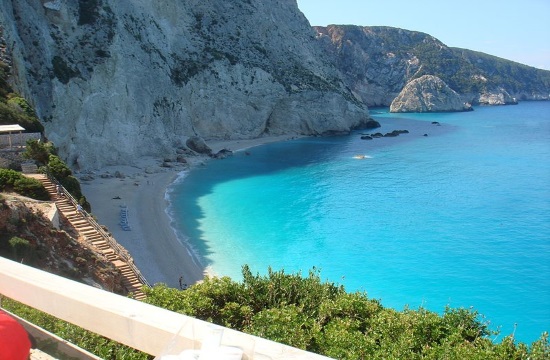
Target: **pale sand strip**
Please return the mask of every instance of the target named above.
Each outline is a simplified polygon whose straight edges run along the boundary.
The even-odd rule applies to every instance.
[[[266,144],[274,142],[285,141],[304,137],[305,136],[293,135],[282,135],[278,136],[263,137],[254,139],[242,140],[221,140],[211,141],[207,142],[208,146],[213,150],[214,154],[223,149],[227,149],[233,151],[240,151],[251,148],[257,146]]]
[[[182,275],[184,284],[193,284],[204,277],[207,264],[202,264],[177,237],[170,224],[171,220],[166,212],[168,203],[165,197],[167,188],[185,168],[173,162],[174,168],[162,168],[160,160],[148,158],[142,159],[134,166],[109,166],[94,172],[94,180],[82,181],[82,190],[92,207],[92,213],[101,225],[106,225],[117,241],[129,251],[139,269],[151,285],[161,282],[173,287],[179,287],[179,279]],[[224,148],[233,151],[238,151],[271,142],[289,140],[293,136],[280,136],[246,140],[216,141],[207,143],[216,152]],[[128,206],[131,231],[124,231],[120,225],[120,205]],[[114,175],[118,170],[125,178],[103,178],[99,176],[107,173]],[[203,157],[189,158],[192,167],[207,160]]]

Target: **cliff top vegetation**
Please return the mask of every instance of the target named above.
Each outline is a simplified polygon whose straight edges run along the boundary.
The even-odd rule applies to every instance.
[[[18,124],[24,128],[29,132],[43,132],[44,129],[31,105],[22,97],[13,91],[12,87],[8,84],[9,71],[9,67],[4,61],[0,60],[0,125]]]

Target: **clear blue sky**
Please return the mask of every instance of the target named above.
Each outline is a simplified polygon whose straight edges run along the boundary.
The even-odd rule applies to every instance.
[[[299,8],[313,25],[325,26],[329,24],[371,26],[383,25],[428,33],[449,46],[471,49],[550,71],[550,0],[460,0],[456,1],[448,0],[297,0]]]

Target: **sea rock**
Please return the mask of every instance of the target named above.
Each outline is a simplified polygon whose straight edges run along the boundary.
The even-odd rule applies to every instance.
[[[445,84],[441,79],[436,76],[430,75],[425,75],[408,83],[398,96],[394,99],[390,106],[390,112],[398,113],[409,112],[451,112],[472,110],[462,100],[461,96]]]
[[[225,149],[221,149],[221,150],[217,152],[217,153],[213,155],[213,157],[219,159],[223,159],[233,155],[233,153],[231,150]]]
[[[200,154],[210,155],[212,154],[212,150],[201,137],[196,136],[192,136],[186,141],[186,145],[192,150]]]
[[[380,123],[377,121],[373,119],[368,119],[365,125],[365,129],[373,129],[381,127]]]

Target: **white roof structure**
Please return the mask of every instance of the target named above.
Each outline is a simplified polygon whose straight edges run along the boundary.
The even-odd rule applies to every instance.
[[[11,150],[12,146],[12,133],[18,133],[19,135],[19,146],[22,146],[23,142],[22,135],[22,131],[26,130],[18,124],[13,124],[11,125],[0,125],[0,135],[4,134],[8,134],[2,136],[8,138],[9,149],[10,148]]]
[[[14,132],[25,131],[25,128],[24,128],[17,124],[12,124],[14,125],[0,125],[0,133],[9,133]]]

